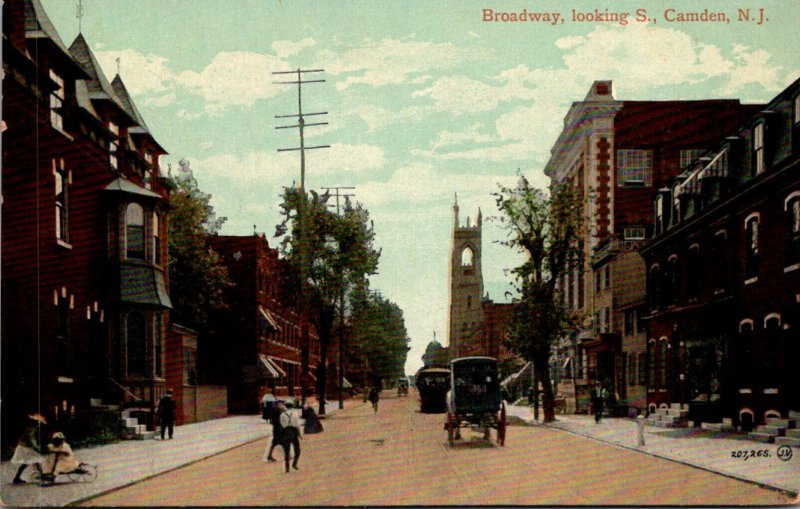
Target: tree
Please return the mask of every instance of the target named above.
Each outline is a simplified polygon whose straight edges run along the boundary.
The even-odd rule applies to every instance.
[[[507,336],[507,345],[526,360],[532,362],[542,384],[544,416],[545,423],[555,420],[553,389],[549,371],[549,361],[553,344],[576,325],[577,317],[562,304],[557,283],[560,277],[580,262],[581,254],[578,242],[582,235],[584,224],[582,215],[583,201],[580,192],[569,184],[555,185],[550,196],[531,186],[522,175],[516,189],[502,187],[494,195],[501,214],[497,219],[509,238],[501,243],[527,254],[527,260],[513,271],[520,296],[514,299],[515,305]]]
[[[180,168],[177,175],[169,177],[172,187],[170,199],[169,232],[169,254],[170,296],[173,304],[172,317],[173,321],[195,329],[203,329],[208,325],[210,312],[226,308],[224,292],[227,287],[232,285],[225,267],[221,264],[218,254],[209,248],[207,241],[208,236],[218,233],[227,218],[217,217],[210,203],[211,195],[200,191],[187,159],[182,159],[179,163]]]
[[[435,338],[433,341],[429,342],[422,357],[423,365],[427,367],[430,366],[442,364],[447,364],[447,349],[442,346]]]
[[[306,311],[316,328],[320,343],[320,362],[317,375],[320,415],[325,413],[328,350],[336,316],[336,306],[342,294],[360,285],[366,285],[366,277],[377,272],[380,253],[373,248],[374,232],[368,211],[360,204],[354,205],[347,199],[341,216],[331,212],[327,206],[328,194],[320,195],[314,192],[306,194],[295,188],[286,188],[280,210],[284,219],[276,228],[276,237],[281,238],[280,248],[282,253],[292,266],[297,277],[306,279],[299,284]]]
[[[352,344],[364,354],[369,362],[370,374],[373,380],[387,379],[392,380],[403,376],[409,341],[402,311],[398,305],[375,292],[360,288],[352,294],[351,337]]]

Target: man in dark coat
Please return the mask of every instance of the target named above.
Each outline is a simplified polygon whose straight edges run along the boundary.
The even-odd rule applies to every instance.
[[[159,403],[157,411],[158,421],[160,428],[161,439],[165,440],[165,433],[168,427],[168,433],[169,439],[173,439],[174,424],[176,404],[172,397],[173,392],[172,389],[168,389],[164,397],[162,397]]]
[[[595,416],[596,423],[600,422],[602,416],[605,400],[607,393],[599,381],[597,381],[594,388],[591,393],[591,399]]]
[[[265,401],[264,408],[263,418],[269,421],[272,427],[272,439],[267,458],[268,461],[273,462],[277,461],[273,456],[273,451],[277,446],[281,446],[283,442],[282,431],[280,423],[280,416],[283,409],[283,402],[279,400],[275,400],[273,396],[272,401]]]

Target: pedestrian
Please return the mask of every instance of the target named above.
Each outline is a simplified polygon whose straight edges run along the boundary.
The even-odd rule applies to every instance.
[[[66,441],[65,436],[62,432],[54,432],[47,446],[48,454],[45,461],[43,479],[45,475],[52,482],[58,474],[66,472],[71,472],[79,467],[79,463],[74,457],[71,447]]]
[[[304,421],[304,434],[313,434],[322,432],[324,430],[320,420],[313,408],[308,402],[304,406],[302,413],[302,418]]]
[[[599,381],[597,381],[594,388],[591,393],[591,399],[595,416],[596,423],[600,422],[602,416],[604,405],[604,401],[608,392],[604,389]]]
[[[530,387],[527,389],[527,393],[528,405],[532,407],[533,405],[534,394],[534,390],[532,386],[528,386]]]
[[[301,426],[300,417],[297,412],[292,411],[280,404],[279,408],[283,407],[280,414],[280,421],[282,444],[284,455],[285,469],[286,473],[290,472],[289,466],[290,450],[293,446],[294,451],[293,456],[292,468],[299,471],[298,463],[301,452],[300,444],[301,432]]]
[[[280,420],[280,416],[284,408],[284,404],[283,401],[275,400],[274,395],[270,394],[271,398],[271,401],[268,400],[264,406],[262,417],[270,423],[272,427],[272,439],[266,457],[266,461],[273,462],[277,461],[273,456],[273,450],[278,446],[282,446],[282,438]]]
[[[168,433],[169,439],[173,439],[175,412],[176,405],[172,397],[173,391],[172,389],[167,389],[165,396],[160,399],[157,410],[158,424],[159,422],[161,440],[165,440],[165,432],[168,428]]]
[[[374,412],[377,413],[378,409],[378,404],[380,397],[378,391],[376,387],[372,387],[370,390],[368,398],[369,400],[372,404]]]
[[[12,458],[10,463],[20,465],[13,480],[13,484],[20,484],[26,482],[20,478],[28,465],[33,465],[40,475],[42,471],[41,464],[43,460],[41,453],[41,443],[40,439],[43,432],[43,425],[47,424],[46,420],[40,413],[32,413],[27,416],[30,421],[18,441]]]

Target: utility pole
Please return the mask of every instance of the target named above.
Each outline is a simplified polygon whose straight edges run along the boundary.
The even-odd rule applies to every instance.
[[[339,297],[340,319],[338,337],[338,407],[341,411],[344,407],[343,387],[344,377],[344,337],[345,304],[344,302],[345,292],[344,279],[343,279]],[[341,190],[355,190],[354,186],[340,186],[336,187],[322,187],[329,192],[334,189],[336,200],[336,210],[337,216],[340,215],[340,196],[345,198],[355,196],[355,193],[340,193]]]
[[[326,115],[328,112],[303,113],[302,104],[302,84],[325,82],[325,79],[309,80],[303,80],[303,74],[324,72],[324,69],[310,69],[304,70],[299,68],[293,71],[272,72],[273,75],[296,75],[296,81],[278,81],[274,84],[297,85],[297,114],[276,115],[275,118],[297,118],[297,125],[276,126],[276,129],[285,129],[298,128],[300,147],[278,149],[278,152],[293,151],[300,151],[300,195],[298,203],[297,219],[298,223],[298,257],[300,265],[301,290],[300,303],[301,338],[301,401],[305,405],[306,397],[306,387],[309,375],[309,361],[310,353],[308,303],[308,284],[307,277],[308,251],[307,247],[304,209],[306,200],[305,185],[305,150],[328,148],[329,145],[305,147],[304,128],[313,126],[326,125],[328,122],[306,123],[304,117]],[[324,408],[324,401],[320,401],[321,407]]]

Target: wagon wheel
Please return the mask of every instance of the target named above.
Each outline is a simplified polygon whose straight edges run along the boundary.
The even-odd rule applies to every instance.
[[[505,403],[501,404],[500,416],[498,421],[497,434],[497,441],[499,445],[504,446],[505,441],[507,424]]]
[[[78,468],[67,474],[71,481],[76,482],[80,481],[89,483],[94,481],[97,476],[97,470],[96,466],[90,465],[85,463],[81,463]]]

